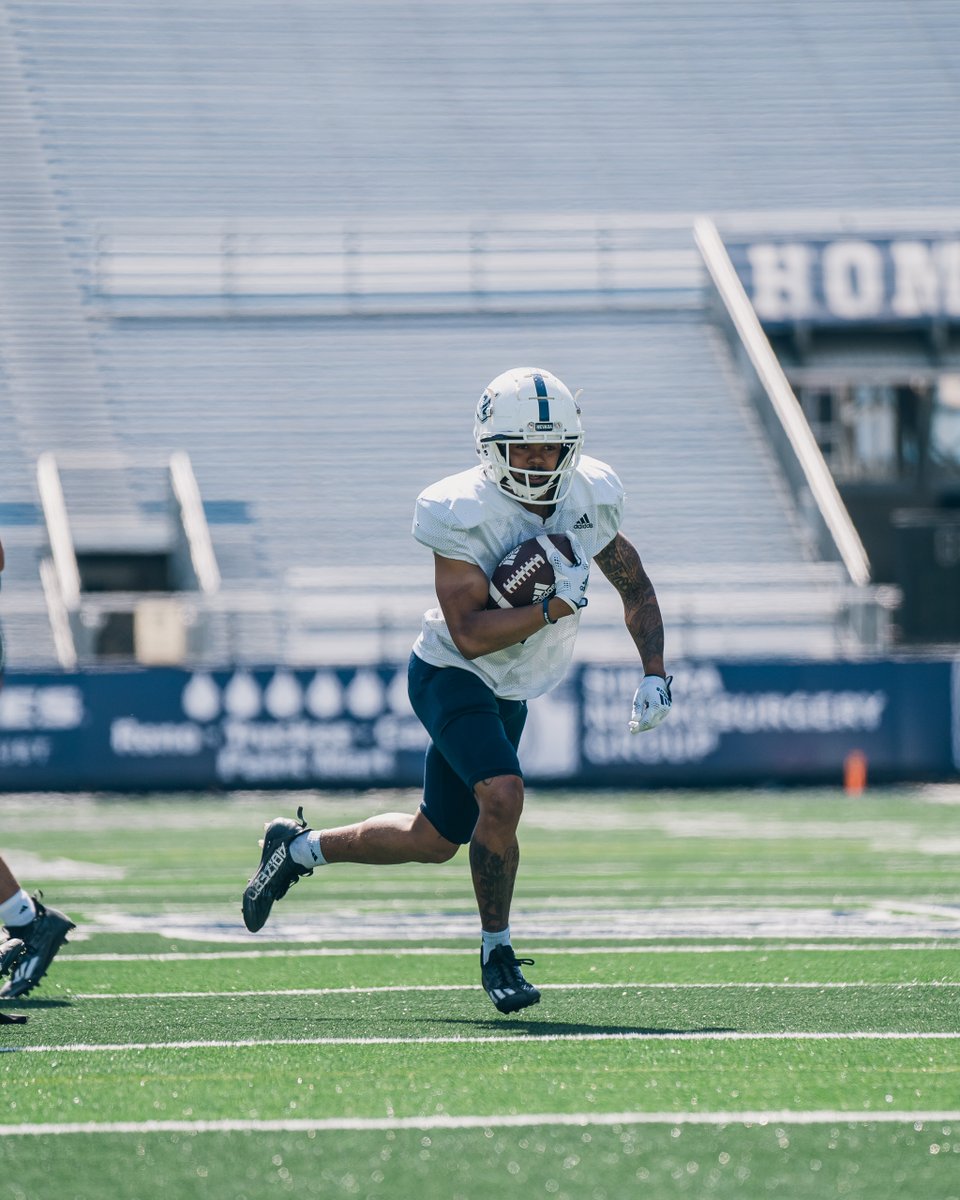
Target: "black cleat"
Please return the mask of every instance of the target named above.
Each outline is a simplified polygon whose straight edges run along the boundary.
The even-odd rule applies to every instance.
[[[40,982],[60,948],[66,942],[68,932],[75,928],[75,924],[62,912],[45,906],[35,897],[36,917],[27,925],[6,928],[22,940],[27,950],[12,967],[10,978],[0,991],[0,998],[9,999],[26,995]]]
[[[487,961],[483,964],[481,951],[481,975],[483,987],[499,1012],[509,1014],[539,1002],[541,997],[539,990],[524,979],[520,965],[533,965],[534,959],[517,958],[511,945],[496,946],[491,952]]]
[[[250,880],[243,894],[242,909],[245,926],[251,932],[259,931],[265,924],[274,902],[283,898],[289,889],[301,876],[312,875],[313,871],[297,864],[289,854],[289,843],[301,834],[311,830],[304,820],[302,806],[298,808],[296,821],[286,818],[277,818],[265,825],[261,859],[256,873]]]
[[[0,943],[0,976],[5,974],[22,958],[26,951],[24,943],[19,938],[13,938]],[[8,1015],[0,1012],[0,1024],[25,1024],[27,1019],[24,1015]]]
[[[0,976],[6,974],[22,957],[26,951],[26,945],[18,938],[12,938],[0,943]]]

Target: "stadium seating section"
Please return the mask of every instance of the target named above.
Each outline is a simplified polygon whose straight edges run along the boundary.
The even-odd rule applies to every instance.
[[[199,228],[204,222],[413,221],[631,213],[670,214],[664,247],[687,256],[693,241],[676,233],[699,212],[904,208],[959,202],[960,148],[955,133],[960,7],[945,0],[876,5],[815,0],[671,4],[669,19],[656,6],[615,3],[284,2],[4,2],[0,2],[0,333],[0,534],[8,549],[4,598],[12,664],[49,665],[55,661],[36,569],[45,541],[34,480],[42,451],[189,452],[208,514],[225,588],[283,594],[292,580],[357,581],[351,570],[374,562],[430,591],[430,564],[408,534],[414,495],[437,476],[473,465],[472,405],[486,381],[508,366],[538,362],[582,389],[588,452],[614,463],[630,494],[625,530],[688,615],[725,579],[745,593],[778,577],[811,599],[839,578],[833,567],[814,562],[792,502],[699,290],[629,309],[550,312],[375,312],[324,318],[283,311],[197,315],[187,304],[139,314],[110,311],[97,278],[98,233],[122,222]],[[119,511],[150,507],[136,471],[90,478],[84,502]],[[810,648],[834,647],[832,616],[810,600]]]

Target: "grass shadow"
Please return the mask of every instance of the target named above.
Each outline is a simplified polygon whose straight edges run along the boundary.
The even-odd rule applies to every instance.
[[[522,1012],[515,1014],[504,1014],[495,1018],[474,1019],[460,1018],[437,1018],[432,1023],[438,1025],[466,1026],[477,1031],[501,1032],[506,1029],[525,1032],[541,1036],[567,1037],[607,1035],[611,1037],[634,1036],[690,1036],[736,1032],[731,1027],[703,1026],[686,1028],[654,1027],[627,1025],[596,1024],[546,1020],[536,1020],[532,1015],[528,1016]]]

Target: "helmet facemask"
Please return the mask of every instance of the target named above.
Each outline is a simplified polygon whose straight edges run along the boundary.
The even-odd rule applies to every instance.
[[[564,384],[548,372],[534,369],[514,369],[498,377],[486,389],[478,405],[474,430],[476,447],[487,476],[509,497],[525,504],[550,506],[561,502],[569,491],[579,459],[583,437],[578,403]],[[560,456],[553,470],[519,468],[511,464],[511,448],[524,443],[560,445]]]

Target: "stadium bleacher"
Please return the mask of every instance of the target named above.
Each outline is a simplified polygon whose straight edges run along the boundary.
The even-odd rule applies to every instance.
[[[950,115],[955,104],[960,13],[950,0],[785,2],[680,0],[668,9],[609,0],[589,5],[494,2],[481,6],[437,0],[400,6],[380,0],[268,3],[96,0],[80,5],[54,0],[7,2],[4,6],[68,217],[86,223],[107,216],[309,216],[450,214],[467,212],[720,211],[743,208],[864,207],[954,204],[960,161]]]
[[[796,652],[827,653],[851,647],[837,633],[843,581],[815,555],[725,347],[697,292],[628,306],[593,302],[562,312],[441,304],[432,312],[372,311],[322,318],[274,301],[272,311],[197,313],[186,294],[160,311],[111,310],[98,277],[98,236],[130,221],[165,229],[234,221],[274,227],[308,221],[394,223],[469,219],[481,230],[514,215],[668,214],[659,243],[677,255],[696,212],[955,205],[960,194],[960,155],[953,128],[960,9],[941,0],[890,5],[737,1],[722,7],[686,0],[665,15],[647,5],[419,3],[166,3],[0,3],[0,93],[6,135],[0,143],[0,378],[2,534],[9,550],[4,599],[12,662],[54,662],[36,566],[46,546],[32,472],[43,450],[188,451],[199,481],[227,593],[257,590],[280,605],[292,571],[365,569],[370,563],[418,571],[429,599],[429,566],[408,533],[413,497],[431,479],[472,464],[471,408],[483,384],[507,365],[539,362],[583,389],[589,451],[614,463],[631,496],[625,530],[638,541],[670,615],[670,594],[698,627],[713,581],[737,578],[736,593],[716,591],[717,627],[728,627],[752,585],[737,569],[755,565],[754,592],[779,575],[786,584],[766,611],[786,623],[803,618]],[[104,509],[143,509],[136,477],[111,472]],[[747,619],[739,634],[689,643],[738,653],[765,648]],[[243,651],[273,653],[261,621]]]

